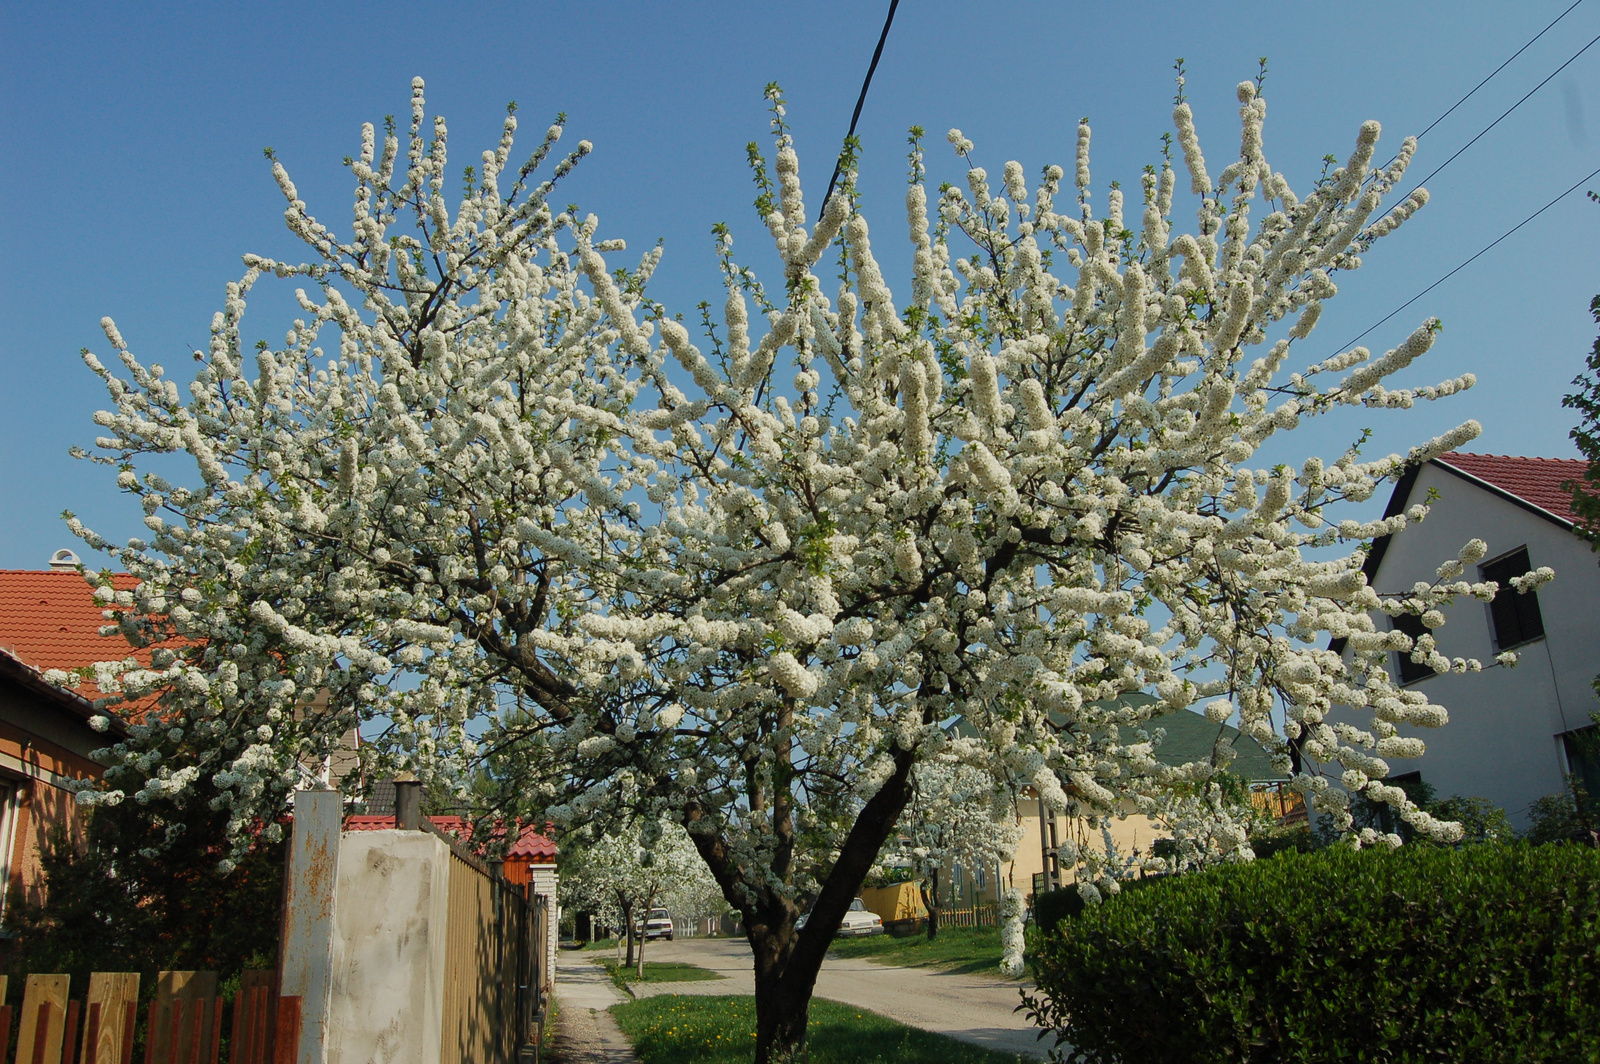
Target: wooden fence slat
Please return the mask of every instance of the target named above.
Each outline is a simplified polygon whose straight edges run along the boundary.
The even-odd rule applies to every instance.
[[[0,1059],[3,1059],[4,1049],[9,1046],[13,1012],[13,1006],[3,1004],[0,1008]]]
[[[47,1060],[53,1063],[60,1061],[65,1031],[66,1005],[69,996],[70,976],[63,974],[35,974],[27,976],[21,1014],[16,1061],[31,1064],[42,1064]]]
[[[131,1060],[131,1036],[126,1033],[132,1027],[128,1020],[135,1016],[129,1010],[136,1009],[140,980],[140,973],[122,972],[97,972],[90,975],[87,1003],[90,1015],[80,1058],[83,1064],[128,1064]]]
[[[44,1064],[45,1056],[49,1040],[49,1032],[53,1010],[51,1002],[40,1002],[36,1007],[36,1016],[35,1031],[30,1054],[31,1064]]]
[[[76,1064],[78,1026],[80,1015],[80,1003],[74,1000],[68,1001],[64,1030],[62,1054],[60,1058],[62,1064]]]
[[[83,1056],[85,1064],[95,1064],[97,1044],[99,1040],[99,1031],[101,1023],[101,1003],[92,1001],[88,1004],[88,1012],[85,1031]]]
[[[251,969],[241,972],[239,990],[234,1000],[233,1041],[230,1051],[230,1064],[270,1064],[271,1006],[277,973],[271,969]]]
[[[222,1020],[223,1002],[220,996],[214,1001],[211,1029],[209,1040],[210,1049],[209,1058],[209,1064],[218,1064],[220,1048],[220,1036],[222,1028]]]
[[[137,1014],[137,1001],[130,1001],[124,1005],[124,1025],[119,1064],[132,1064]]]
[[[216,995],[217,974],[213,971],[163,971],[158,973],[155,1000],[158,1009],[157,1024],[153,1024],[154,1036],[147,1034],[147,1041],[154,1041],[154,1060],[164,1064],[197,1064],[206,1059],[203,1024],[197,1032],[193,1023],[196,1008],[208,1015]],[[179,1000],[185,1002],[180,1011],[189,1022],[179,1022],[173,1010]],[[199,1039],[198,1053],[195,1042],[196,1034]]]
[[[255,1064],[273,1064],[278,1029],[276,1011],[278,997],[272,987],[262,987],[257,989],[258,999],[256,1018]]]
[[[158,1001],[152,1000],[148,1008],[144,1064],[155,1064],[156,1058],[155,1054],[158,1035],[158,1017],[161,1013]]]
[[[296,1064],[301,1026],[302,998],[296,996],[280,996],[277,1001],[275,1032],[273,1038],[274,1057],[273,1064]]]
[[[204,1002],[194,1001],[191,1006],[192,1016],[189,1023],[191,1034],[188,1044],[188,1064],[202,1064],[202,1052],[205,1046],[205,1023],[208,1018]]]
[[[175,998],[170,1003],[165,1015],[164,1043],[166,1060],[164,1064],[179,1064],[182,1026],[186,1002],[184,998]]]

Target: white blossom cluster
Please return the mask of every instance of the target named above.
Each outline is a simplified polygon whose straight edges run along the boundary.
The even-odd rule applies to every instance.
[[[142,789],[174,786],[162,758],[187,750],[244,825],[275,810],[302,762],[322,758],[353,725],[383,732],[365,751],[372,772],[399,765],[458,784],[481,761],[506,785],[505,814],[579,825],[612,808],[684,824],[729,901],[790,919],[809,853],[829,868],[821,895],[843,910],[912,794],[913,765],[941,758],[1035,785],[1055,810],[1104,811],[1206,782],[1223,764],[1157,765],[1149,736],[1161,715],[1205,705],[1290,762],[1269,714],[1279,704],[1306,751],[1438,838],[1452,834],[1382,783],[1388,756],[1410,757],[1445,711],[1390,678],[1385,656],[1398,649],[1443,671],[1478,668],[1376,625],[1375,612],[1435,614],[1451,598],[1493,592],[1457,579],[1475,546],[1403,598],[1382,599],[1365,583],[1363,543],[1423,518],[1424,508],[1374,522],[1337,517],[1404,470],[1475,436],[1474,422],[1401,455],[1310,457],[1297,467],[1251,465],[1265,443],[1341,406],[1403,408],[1471,386],[1470,374],[1421,390],[1388,383],[1434,343],[1432,320],[1377,358],[1362,347],[1310,365],[1299,356],[1341,274],[1423,202],[1422,193],[1382,212],[1415,147],[1376,170],[1377,123],[1362,126],[1347,162],[1300,196],[1262,154],[1265,103],[1251,82],[1240,86],[1241,152],[1212,178],[1186,103],[1174,115],[1194,226],[1181,233],[1170,159],[1096,218],[1089,201],[1089,124],[1079,126],[1075,197],[1054,165],[1031,185],[1015,162],[994,186],[959,130],[951,133],[966,179],[929,195],[918,143],[905,205],[914,270],[897,303],[849,182],[810,227],[795,152],[774,93],[774,161],[757,161],[760,215],[784,265],[781,287],[765,289],[721,239],[726,301],[701,338],[643,294],[660,249],[621,269],[594,216],[553,206],[552,187],[589,149],[584,143],[535,183],[563,131],[554,125],[525,165],[512,164],[513,117],[453,207],[446,199],[446,128],[427,121],[418,80],[408,133],[363,131],[348,235],[313,216],[280,165],[287,223],[312,249],[303,265],[251,256],[227,293],[188,395],[105,324],[116,370],[85,353],[112,395],[97,452],[144,507],[149,537],[116,546],[74,521],[72,528],[142,580],[134,593],[99,579],[110,623],[134,641],[184,640],[150,669],[108,666],[102,687],[163,700],[113,753]],[[248,348],[241,322],[254,285],[269,277],[295,280],[300,314],[277,340]],[[196,463],[187,485],[139,468],[148,456],[179,453]],[[1341,814],[1341,790],[1311,772],[1295,780],[1314,805]],[[1329,724],[1333,705],[1353,707],[1364,728]],[[1153,706],[1117,702],[1130,691],[1154,693]],[[944,725],[959,715],[972,735],[953,739]]]

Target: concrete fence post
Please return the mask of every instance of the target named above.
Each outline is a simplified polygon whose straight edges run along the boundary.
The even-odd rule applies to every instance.
[[[289,850],[280,955],[280,997],[295,1000],[286,1011],[291,1016],[298,1011],[298,1031],[280,1031],[294,1039],[292,1056],[280,1042],[276,1059],[301,1064],[325,1064],[335,911],[344,796],[334,790],[298,791],[294,796],[294,819]]]
[[[347,902],[339,906],[336,921],[327,1064],[440,1064],[450,977],[448,958],[452,856],[449,846],[437,836],[420,830],[360,830],[345,835],[339,873],[339,893]]]

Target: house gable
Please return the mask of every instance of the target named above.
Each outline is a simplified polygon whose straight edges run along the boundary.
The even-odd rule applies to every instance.
[[[1493,578],[1497,561],[1527,550],[1528,566],[1554,568],[1557,578],[1535,592],[1544,630],[1516,647],[1521,662],[1512,670],[1496,663],[1496,628],[1489,604],[1464,595],[1442,610],[1448,623],[1434,632],[1442,655],[1482,661],[1481,673],[1414,675],[1407,686],[1447,709],[1451,720],[1442,729],[1404,729],[1427,742],[1428,754],[1414,761],[1390,759],[1391,776],[1416,771],[1444,797],[1453,794],[1481,796],[1504,808],[1515,824],[1524,824],[1532,801],[1562,789],[1565,768],[1560,736],[1588,723],[1588,714],[1600,707],[1591,684],[1600,662],[1600,570],[1586,540],[1577,535],[1560,483],[1581,477],[1585,463],[1575,460],[1530,459],[1448,453],[1401,476],[1385,510],[1390,517],[1434,494],[1428,517],[1374,543],[1364,566],[1369,584],[1382,596],[1406,595],[1417,581],[1434,582],[1439,565],[1455,557],[1466,542],[1477,537],[1487,543],[1487,555],[1460,578],[1475,582]],[[1333,641],[1330,648],[1341,653],[1344,641]],[[1391,655],[1390,669],[1398,668],[1398,655]],[[1374,615],[1381,628],[1389,619]]]

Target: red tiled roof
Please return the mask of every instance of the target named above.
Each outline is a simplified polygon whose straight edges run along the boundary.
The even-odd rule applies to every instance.
[[[102,637],[98,629],[108,623],[103,617],[104,606],[94,600],[93,591],[79,572],[67,570],[44,571],[0,570],[0,646],[27,664],[39,670],[57,669],[70,670],[109,660],[121,660],[133,651],[122,636]],[[130,590],[138,585],[136,577],[122,573],[113,578],[115,589]],[[148,652],[138,656],[147,661]]]
[[[1564,481],[1581,481],[1588,464],[1585,460],[1491,455],[1450,452],[1439,457],[1439,462],[1474,477],[1539,508],[1569,523],[1576,523],[1576,518],[1571,507],[1571,495],[1560,487]]]
[[[507,857],[524,859],[532,863],[550,863],[556,861],[557,845],[550,839],[537,831],[531,824],[524,827],[516,842],[507,850]],[[353,815],[346,818],[345,829],[353,831],[394,829],[396,820],[394,815]],[[440,830],[465,839],[471,837],[472,825],[467,819],[457,816],[428,816],[429,820]]]

